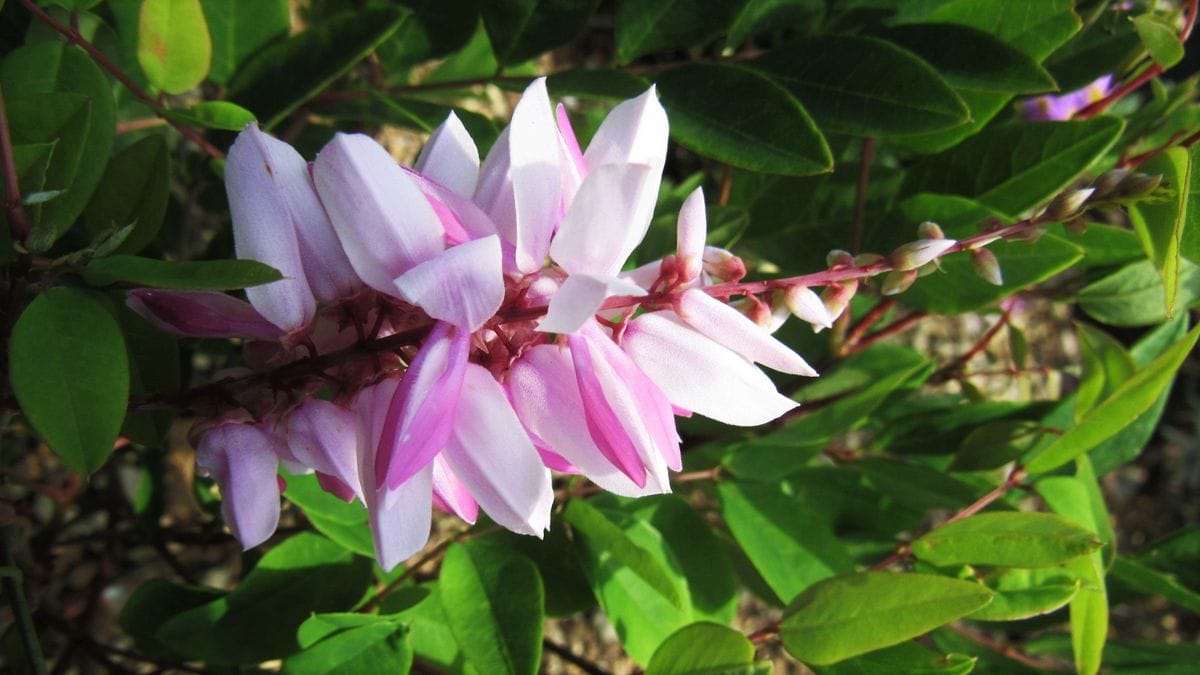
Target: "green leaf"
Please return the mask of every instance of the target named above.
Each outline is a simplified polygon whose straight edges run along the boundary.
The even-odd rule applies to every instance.
[[[416,658],[445,670],[470,675],[477,672],[466,661],[455,637],[448,625],[442,606],[438,584],[423,584],[418,586],[405,586],[390,594],[384,602],[383,610],[393,618],[406,622],[409,628],[409,643],[412,647]],[[387,605],[394,597],[407,603],[397,612]]]
[[[244,63],[257,52],[275,40],[286,38],[291,23],[286,0],[200,0],[211,38],[211,67],[208,74],[209,79],[218,84],[226,84]]]
[[[1099,548],[1101,544],[1094,534],[1059,516],[1033,512],[996,512],[979,514],[937,527],[911,544],[912,553],[918,558],[935,566],[946,567],[965,564],[1013,567],[1049,567],[1080,556]]]
[[[1189,184],[1185,187],[1188,197],[1185,207],[1185,222],[1182,239],[1180,243],[1181,255],[1190,262],[1200,264],[1200,171],[1191,171]],[[1193,145],[1189,150],[1189,166],[1193,167],[1200,166],[1200,146]]]
[[[367,624],[342,630],[311,645],[306,645],[304,650],[286,659],[282,672],[291,675],[354,675],[358,673],[407,673],[411,667],[413,654],[406,638],[407,628],[402,624],[378,616],[360,615],[365,618],[374,620]],[[309,620],[319,619],[318,615]]]
[[[975,91],[1028,94],[1056,90],[1056,83],[1050,75],[1035,59],[985,31],[967,26],[947,23],[903,25],[894,27],[880,36],[912,52],[933,66],[951,86]]]
[[[976,662],[976,658],[962,654],[941,654],[910,641],[855,657],[836,664],[817,666],[811,669],[818,675],[890,675],[900,672],[916,675],[964,675],[971,672]]]
[[[1165,311],[1168,317],[1173,316],[1179,301],[1180,287],[1181,250],[1193,167],[1188,149],[1173,146],[1161,152],[1139,167],[1139,171],[1153,175],[1161,175],[1164,181],[1175,192],[1170,198],[1160,201],[1135,204],[1129,207],[1130,220],[1141,242],[1143,249],[1163,280]]]
[[[113,155],[97,188],[82,215],[89,234],[95,236],[111,228],[134,224],[134,229],[116,250],[123,253],[135,253],[150,243],[156,236],[162,224],[166,209],[169,189],[170,167],[166,144],[163,135],[153,134],[145,137]]]
[[[1200,558],[1200,525],[1190,525],[1154,542],[1138,553],[1136,559],[1140,562],[1173,576],[1189,587],[1200,588],[1200,567],[1194,563]]]
[[[40,104],[33,102],[29,114],[19,118],[14,109],[18,102],[11,98],[7,101],[14,144],[52,142],[58,140],[46,171],[45,190],[63,189],[67,192],[41,207],[41,214],[26,244],[35,252],[45,251],[72,226],[84,209],[103,174],[115,138],[116,116],[111,85],[99,68],[80,48],[54,41],[31,43],[8,54],[0,66],[0,86],[12,95],[20,91],[22,99],[30,99],[40,94],[83,95],[88,102],[81,106],[76,98],[69,106],[66,98],[42,99]],[[69,115],[64,115],[64,106],[72,109]]]
[[[158,288],[182,290],[234,290],[259,285],[282,279],[282,275],[272,267],[256,261],[246,260],[169,261],[129,255],[116,255],[92,260],[83,273],[84,280],[93,285],[102,286],[121,283]]]
[[[902,187],[904,193],[930,192],[966,196],[1008,215],[1018,214],[1047,200],[1085,171],[1113,145],[1123,129],[1123,121],[1114,118],[1098,117],[1090,120],[1074,122],[1013,122],[993,127],[946,152],[925,159],[908,173]],[[992,161],[996,157],[1003,157],[1005,161]]]
[[[224,595],[223,591],[212,588],[179,584],[163,579],[150,579],[134,590],[121,610],[119,624],[122,630],[134,640],[139,650],[150,656],[165,656],[173,653],[171,647],[155,638],[155,634],[164,622],[176,615],[216,600]]]
[[[389,72],[397,72],[431,59],[444,57],[460,50],[467,44],[480,26],[479,18],[481,6],[480,0],[396,0],[398,4],[412,11],[413,15],[387,40],[380,45],[377,52],[381,62]]]
[[[192,126],[205,128],[240,132],[250,123],[256,121],[254,114],[239,105],[225,101],[204,101],[186,109],[176,109],[165,111],[164,115],[168,118]]]
[[[735,673],[744,672],[742,668],[753,664],[755,650],[753,645],[743,634],[726,626],[709,622],[698,622],[684,627],[671,634],[655,651],[645,671],[646,675],[686,675],[702,673]]]
[[[696,46],[714,40],[729,23],[740,3],[723,0],[663,0],[656,2],[646,2],[642,0],[619,0],[615,15],[615,41],[618,62],[626,63],[649,52]]]
[[[1170,347],[1114,390],[1109,397],[1089,411],[1076,426],[1070,429],[1036,454],[1025,466],[1031,474],[1049,471],[1081,455],[1118,432],[1151,407],[1173,380],[1176,372],[1200,337],[1200,326],[1196,326],[1185,338]]]
[[[502,65],[510,65],[534,58],[543,52],[571,41],[585,28],[587,21],[598,5],[600,0],[487,0],[481,6],[483,23],[492,44],[497,61]]]
[[[86,474],[97,470],[108,458],[124,418],[129,392],[129,368],[124,340],[119,325],[98,297],[88,292],[68,287],[55,287],[39,296],[24,310],[14,326],[10,344],[9,365],[12,388],[23,413],[37,431],[72,470]]]
[[[1076,296],[1076,300],[1085,312],[1103,323],[1116,326],[1138,326],[1162,323],[1168,319],[1163,301],[1164,287],[1162,278],[1149,260],[1143,260],[1123,267],[1119,270],[1084,287]],[[1177,306],[1191,306],[1200,296],[1200,267],[1185,258],[1180,265]]]
[[[645,582],[652,589],[676,607],[682,607],[682,599],[668,574],[649,552],[636,544],[616,525],[595,508],[584,501],[576,499],[569,502],[564,512],[564,517],[591,545],[606,553]]]
[[[597,602],[575,552],[575,547],[568,534],[568,526],[555,514],[546,535],[541,539],[502,530],[487,534],[475,539],[512,549],[530,559],[537,567],[543,583],[545,602],[545,611],[548,616],[568,616],[595,607]]]
[[[767,173],[807,175],[832,171],[833,160],[826,142],[803,107],[784,89],[759,73],[741,66],[724,64],[694,64],[663,72],[657,79],[663,102],[671,117],[671,131],[678,142],[699,153],[739,167]]]
[[[123,304],[117,304],[116,315],[124,334],[130,367],[130,395],[161,394],[176,393],[182,389],[181,360],[178,339],[157,328]],[[161,447],[175,416],[172,411],[150,410],[128,413],[120,434],[140,444],[152,447]]]
[[[371,6],[366,9],[341,12],[293,37],[276,42],[259,52],[234,74],[229,83],[228,98],[254,113],[266,130],[277,125],[297,108],[326,88],[393,34],[409,15],[406,10],[392,6]]]
[[[334,542],[353,552],[369,558],[375,557],[375,550],[372,535],[367,522],[367,512],[360,502],[345,502],[321,488],[315,475],[299,475],[285,474],[287,486],[283,496],[302,510],[314,528]]]
[[[807,464],[811,460],[821,454],[827,444],[825,439],[807,443],[789,439],[780,441],[768,435],[728,445],[722,454],[722,465],[737,477],[760,482],[774,482]]]
[[[1150,14],[1144,14],[1131,18],[1138,36],[1153,60],[1164,69],[1169,68],[1181,61],[1184,55],[1184,47],[1176,28],[1168,21],[1160,17]]]
[[[1111,572],[1114,577],[1141,592],[1160,596],[1177,605],[1194,613],[1200,613],[1200,593],[1183,585],[1174,575],[1157,570],[1129,557],[1116,556]]]
[[[903,642],[980,609],[990,601],[992,593],[983,585],[939,576],[912,573],[858,572],[829,579],[815,584],[790,604],[781,623],[780,636],[787,651],[801,661],[818,665],[830,664],[871,651]]]
[[[541,581],[535,566],[525,558],[504,548],[469,543],[452,545],[444,557],[439,576],[439,588],[442,605],[447,621],[468,661],[481,673],[537,673],[541,655],[543,591]]]
[[[169,94],[180,94],[198,85],[208,73],[212,54],[212,46],[205,17],[199,0],[143,0],[139,14],[137,53],[138,62],[152,85]]]
[[[991,603],[967,617],[976,621],[1018,621],[1050,613],[1064,606],[1074,598],[1081,586],[1080,582],[1060,567],[1039,569],[1007,569],[987,579],[986,583],[995,593]]]
[[[727,44],[734,47],[742,44],[748,38],[755,34],[776,29],[794,27],[820,18],[826,11],[823,0],[749,0],[743,2],[729,28]]]
[[[641,77],[624,71],[605,69],[577,69],[558,72],[547,77],[547,87],[553,97],[575,96],[620,101],[640,95],[649,87],[649,82]]]
[[[1109,397],[1115,389],[1133,375],[1137,368],[1132,358],[1121,343],[1111,336],[1097,328],[1081,322],[1076,322],[1076,335],[1079,342],[1082,364],[1082,373],[1076,395],[1075,420],[1077,421],[1097,403]]]
[[[1003,420],[984,424],[971,431],[963,440],[948,471],[980,471],[998,468],[1019,458],[1032,449],[1047,436],[1044,427],[1039,423],[1027,420]]]
[[[1071,562],[1068,568],[1082,580],[1081,588],[1069,604],[1072,649],[1077,673],[1090,675],[1099,671],[1109,626],[1108,622],[1109,614],[1108,599],[1100,553],[1090,555]]]
[[[271,549],[237,587],[224,597],[176,615],[162,624],[154,636],[183,657],[216,665],[255,664],[268,659],[284,657],[299,650],[296,630],[312,613],[343,611],[360,599],[371,582],[371,563],[316,534],[299,533]]]
[[[777,81],[802,103],[823,130],[857,135],[882,136],[928,132],[952,128],[968,121],[970,113],[962,100],[934,69],[915,55],[888,42],[874,38],[848,35],[825,35],[805,39],[773,50],[748,64]]]
[[[1145,52],[1127,13],[1115,11],[1103,11],[1097,16],[1090,17],[1080,33],[1046,59],[1045,66],[1058,82],[1061,91],[1068,92],[1085,87],[1106,74],[1125,71]]]
[[[792,598],[818,581],[853,569],[853,561],[845,547],[834,535],[830,513],[823,504],[815,504],[801,495],[792,494],[779,485],[766,485],[722,480],[717,485],[723,518],[739,545],[774,593],[785,600]]]

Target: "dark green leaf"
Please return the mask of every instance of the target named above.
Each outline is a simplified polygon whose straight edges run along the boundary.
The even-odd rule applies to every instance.
[[[486,0],[481,6],[483,23],[491,41],[497,61],[502,65],[509,65],[528,60],[550,49],[570,41],[583,30],[588,19],[599,4],[599,0]]]
[[[366,56],[396,31],[410,14],[399,7],[385,6],[343,12],[297,35],[276,43],[259,52],[234,74],[229,83],[229,99],[253,112],[266,129],[275,126],[305,102],[323,90]]]
[[[1144,593],[1158,595],[1177,605],[1195,613],[1200,613],[1200,593],[1183,585],[1174,575],[1156,570],[1134,559],[1123,556],[1116,556],[1111,572],[1115,578]]]
[[[1106,74],[1123,71],[1144,53],[1141,43],[1127,13],[1115,11],[1102,11],[1099,16],[1087,22],[1080,33],[1046,59],[1045,66],[1057,81],[1062,91],[1067,92],[1083,88]]]
[[[181,389],[181,359],[178,343],[178,339],[157,328],[125,306],[121,304],[116,307],[116,314],[125,338],[130,366],[130,394],[136,395],[176,393]],[[157,411],[129,412],[121,431],[122,435],[137,443],[151,447],[161,447],[175,415],[170,411]]]
[[[864,653],[903,642],[980,609],[990,601],[992,593],[980,584],[938,576],[911,573],[859,572],[818,582],[794,600],[788,607],[781,625],[780,636],[788,652],[802,661],[819,665],[834,663]]]
[[[527,559],[505,548],[470,543],[451,545],[444,558],[439,577],[440,597],[447,621],[469,663],[482,673],[537,673],[541,655],[543,592],[541,581],[535,566]]]
[[[1046,436],[1042,425],[1028,420],[1005,420],[985,424],[970,432],[962,442],[948,471],[979,471],[997,468],[1017,459],[1036,446]]]
[[[210,67],[212,47],[204,14],[199,0],[142,0],[139,19],[137,58],[151,85],[169,94],[179,94],[196,86],[206,77]]]
[[[169,261],[128,255],[116,255],[93,260],[84,271],[84,280],[93,285],[100,286],[122,283],[159,288],[183,290],[231,290],[260,285],[281,279],[282,275],[277,270],[257,261],[249,260]]]
[[[384,603],[384,611],[392,611],[387,607],[389,598],[406,596],[404,600],[415,597],[416,602],[410,602],[397,612],[390,614],[390,618],[404,621],[409,627],[409,642],[417,659],[450,672],[461,672],[467,675],[477,672],[466,661],[455,637],[448,625],[440,597],[438,584],[424,584],[420,586],[404,587],[388,596]],[[408,595],[402,591],[412,591]]]
[[[1097,328],[1081,322],[1076,322],[1076,333],[1080,348],[1082,367],[1080,382],[1076,395],[1075,420],[1077,421],[1097,403],[1109,397],[1115,389],[1133,375],[1137,368],[1131,357],[1122,344],[1111,336]]]
[[[155,634],[164,622],[181,613],[216,600],[224,595],[223,591],[211,588],[179,584],[162,579],[151,579],[138,587],[129,597],[121,611],[119,620],[120,628],[136,642],[138,649],[151,656],[164,656],[173,653],[171,647],[155,638]]]
[[[819,19],[826,11],[823,0],[746,0],[741,6],[729,28],[728,45],[736,47],[756,33],[791,27]]]
[[[211,38],[211,65],[208,76],[211,81],[220,84],[226,84],[243,63],[272,41],[286,37],[290,26],[290,20],[287,0],[200,0]]]
[[[1080,588],[1080,582],[1061,568],[1025,569],[1005,569],[985,581],[995,594],[991,603],[967,617],[977,621],[1016,621],[1047,614],[1062,607],[1072,600]]]
[[[38,432],[71,469],[84,474],[94,472],[107,460],[124,418],[129,392],[129,368],[124,340],[119,326],[104,304],[91,293],[67,287],[56,287],[39,296],[26,308],[14,326],[10,344],[9,365],[12,388],[23,413]]]
[[[342,630],[304,649],[286,660],[282,672],[292,675],[355,675],[361,673],[407,673],[411,665],[413,654],[406,638],[407,630],[404,625],[371,615],[359,615],[374,620],[368,624]]]
[[[550,529],[542,539],[501,530],[477,539],[510,548],[529,558],[537,567],[543,583],[545,602],[545,611],[548,616],[565,616],[577,613],[596,606],[596,599],[576,555],[573,544],[568,535],[568,526],[557,515],[552,519]]]
[[[917,461],[907,461],[884,457],[864,457],[853,464],[850,470],[859,471],[865,476],[869,485],[877,492],[889,498],[889,502],[923,513],[936,508],[957,508],[974,500],[978,491],[970,484],[957,477],[948,475],[944,471],[927,466]]]
[[[1153,60],[1164,69],[1169,68],[1179,62],[1184,57],[1184,47],[1176,29],[1171,23],[1160,17],[1150,14],[1143,14],[1132,18],[1135,29],[1140,39]]]
[[[413,12],[412,17],[401,26],[393,36],[381,44],[377,51],[381,62],[390,72],[397,72],[427,60],[443,57],[459,50],[470,40],[479,24],[481,0],[396,0],[400,4]]]
[[[284,657],[300,649],[295,635],[298,627],[313,613],[345,610],[361,598],[371,581],[371,563],[316,534],[300,533],[271,549],[238,587],[222,598],[179,614],[162,624],[156,634],[157,639],[171,646],[177,655],[218,665],[254,664],[268,659]]]
[[[700,153],[739,167],[767,173],[806,175],[832,171],[833,160],[825,140],[804,109],[786,90],[754,71],[741,66],[693,64],[662,73],[657,80],[664,104],[671,118],[671,132],[680,143]]]
[[[1180,245],[1181,252],[1184,258],[1194,263],[1200,264],[1200,171],[1192,171],[1189,176],[1190,180],[1186,188],[1188,199],[1185,206],[1185,224],[1183,228],[1183,236]],[[1200,167],[1200,146],[1193,145],[1189,150],[1189,166],[1194,167]]]
[[[1181,147],[1171,147],[1149,159],[1138,170],[1153,175],[1161,175],[1165,183],[1171,187],[1173,194],[1168,199],[1131,205],[1129,209],[1130,219],[1147,255],[1163,280],[1165,312],[1168,317],[1173,316],[1179,301],[1180,290],[1181,252],[1193,167],[1189,151]]]
[[[684,627],[675,632],[662,643],[654,653],[645,671],[646,675],[686,675],[702,673],[741,673],[743,667],[752,666],[754,657],[754,646],[744,635],[725,626],[708,622],[699,622]]]
[[[1035,59],[988,33],[972,27],[947,23],[902,25],[889,30],[881,36],[916,54],[934,67],[951,86],[974,91],[1029,94],[1055,90],[1056,82]]]
[[[951,128],[967,122],[970,113],[959,97],[934,69],[915,55],[888,42],[874,38],[846,35],[826,35],[805,39],[771,51],[749,64],[778,82],[798,99],[824,130],[859,135],[882,136],[928,132]]]
[[[641,0],[620,0],[617,4],[615,19],[615,40],[618,61],[625,63],[649,52],[691,47],[711,41],[728,25],[740,3],[723,0],[662,0],[654,3]]]
[[[623,100],[635,97],[645,92],[649,85],[647,80],[639,76],[621,70],[591,69],[577,69],[556,73],[547,77],[547,86],[551,94],[556,97],[573,96],[613,100]]]
[[[256,121],[254,114],[239,105],[225,101],[205,101],[186,109],[179,109],[166,111],[165,116],[188,125],[211,129],[234,131],[240,132],[250,123]]]
[[[1092,532],[1081,528],[1064,518],[1050,514],[1030,512],[995,512],[976,515],[937,527],[911,544],[913,555],[940,568],[966,564],[1011,567],[1046,567],[1058,564],[1096,550],[1101,543]]]
[[[152,134],[134,143],[114,155],[109,162],[102,179],[83,214],[88,232],[94,236],[114,227],[118,228],[133,224],[134,229],[116,250],[125,253],[136,253],[152,241],[160,229],[166,209],[169,185],[170,167],[166,144],[162,135]]]
[[[1018,214],[1043,202],[1065,187],[1107,151],[1119,136],[1124,124],[1115,118],[1099,117],[1080,122],[1009,123],[991,128],[947,152],[928,158],[913,168],[906,177],[902,190],[907,193],[928,192],[959,195],[974,198],[982,204],[1009,215]],[[1003,156],[1003,161],[993,160]]]
[[[827,444],[825,439],[807,443],[790,440],[775,440],[772,435],[768,435],[729,445],[723,453],[722,465],[739,478],[765,482],[776,482],[781,478],[800,468],[822,452]]]
[[[910,641],[855,657],[836,664],[813,667],[817,675],[891,675],[898,672],[908,673],[914,675],[965,675],[973,670],[976,659],[967,655],[954,653],[944,655],[930,650],[915,642]]]

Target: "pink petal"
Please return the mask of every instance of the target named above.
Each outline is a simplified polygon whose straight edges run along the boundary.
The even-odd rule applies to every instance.
[[[647,481],[646,471],[634,441],[624,423],[626,419],[622,418],[607,399],[597,368],[597,362],[592,356],[585,336],[569,335],[567,340],[575,370],[576,380],[585,413],[586,426],[595,444],[609,461],[623,472],[639,487],[644,487]]]
[[[432,476],[433,486],[433,497],[436,505],[446,511],[454,514],[470,524],[474,524],[477,519],[479,507],[467,486],[458,477],[450,467],[443,455],[439,455],[434,459]]]
[[[587,174],[587,166],[582,153],[565,107],[561,102],[556,107],[556,119],[559,132],[560,150],[564,158],[562,164],[563,168],[562,177],[562,212],[567,210],[584,178]]]
[[[771,380],[749,361],[683,323],[670,310],[645,314],[631,322],[622,339],[622,346],[644,373],[661,388],[672,404],[727,424],[739,426],[756,426],[773,420],[796,407],[797,403],[777,393]]]
[[[588,431],[585,409],[575,377],[575,369],[567,348],[545,343],[526,350],[511,368],[507,384],[513,407],[532,437],[569,462],[592,481],[604,489],[622,496],[632,497],[669,492],[670,488],[663,473],[649,470],[644,487],[637,485],[605,456]]]
[[[400,297],[421,308],[433,318],[450,323],[468,332],[476,331],[499,309],[504,297],[504,280],[499,236],[493,235],[486,238],[468,242],[448,249],[439,256],[416,266],[395,280]]]
[[[669,132],[667,116],[657,98],[656,90],[653,86],[642,95],[624,102],[614,107],[594,135],[584,156],[588,167],[593,170],[602,165],[616,163],[641,163],[651,166],[654,174],[660,175],[665,162]],[[653,195],[657,198],[657,185]]]
[[[129,291],[125,302],[132,310],[164,331],[181,336],[222,338],[241,337],[272,341],[278,340],[282,334],[280,328],[268,321],[248,303],[222,293],[207,291],[174,291],[143,288]]]
[[[321,474],[334,478],[350,488],[352,496],[357,496],[365,502],[358,466],[359,419],[353,412],[327,401],[319,399],[309,399],[293,411],[287,421],[286,437],[291,454],[297,461]]]
[[[221,488],[222,496],[222,515],[229,528],[245,549],[258,545],[271,536],[277,527],[280,510],[280,491],[277,476],[279,453],[287,451],[282,439],[253,425],[238,423],[229,423],[212,428],[203,435],[196,452],[196,464],[211,474]]]
[[[584,274],[574,274],[569,276],[552,298],[546,315],[535,329],[542,332],[569,334],[575,332],[595,315],[607,297],[618,295],[644,296],[647,292],[639,286],[622,278],[609,276]]]
[[[682,319],[702,334],[749,359],[778,371],[806,376],[816,376],[817,372],[800,356],[734,308],[698,289],[689,289],[679,297],[678,312]]]
[[[443,454],[455,473],[468,487],[485,512],[497,523],[513,531],[540,537],[549,527],[553,495],[549,470],[544,466],[500,386],[486,369],[469,363],[464,381],[459,414],[456,419],[453,432]]]
[[[683,270],[683,281],[690,281],[698,277],[702,269],[707,226],[704,197],[702,188],[698,188],[691,193],[682,206],[679,214],[677,226],[677,256]]]
[[[463,124],[452,111],[447,118],[433,133],[421,152],[414,166],[417,171],[461,196],[469,199],[474,192],[479,170],[479,157],[477,148]]]
[[[538,78],[530,84],[515,108],[510,126],[509,149],[516,230],[516,262],[519,270],[527,273],[536,271],[542,267],[550,247],[551,236],[560,217],[562,171],[558,144],[559,135],[547,92],[544,78]]]
[[[497,231],[505,242],[515,246],[517,235],[515,204],[512,183],[512,164],[510,160],[510,127],[505,127],[499,135],[481,166],[473,201],[495,224]]]
[[[306,161],[287,144],[270,138],[251,123],[237,138],[229,151],[225,172],[236,254],[240,258],[260,261],[279,270],[284,279],[247,289],[247,298],[262,315],[286,332],[297,331],[310,323],[315,313],[315,301],[306,279],[297,232],[297,216],[308,217],[303,205],[297,202],[305,191],[311,192]]]
[[[459,401],[469,349],[470,334],[440,322],[435,327],[408,369],[396,390],[387,410],[375,460],[376,483],[394,489],[418,471],[426,467],[443,447],[450,434]]]
[[[412,267],[438,255],[443,249],[443,227],[437,215],[415,183],[381,146],[365,135],[339,133],[317,156],[313,170],[317,190],[346,253],[357,274],[368,286],[388,295],[395,295],[394,279]]]
[[[649,225],[653,202],[649,212],[642,208],[646,190],[657,189],[658,178],[649,166],[638,164],[613,164],[594,169],[583,182],[550,247],[550,256],[570,274],[587,273],[613,276],[617,274],[632,251],[641,241]]]

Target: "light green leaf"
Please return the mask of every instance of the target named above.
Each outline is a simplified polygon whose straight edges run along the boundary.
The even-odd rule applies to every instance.
[[[699,153],[736,166],[766,173],[806,175],[831,171],[834,164],[828,145],[801,104],[783,88],[755,71],[741,66],[725,64],[694,64],[664,72],[656,78],[663,102],[671,117],[671,132],[678,142]]]
[[[824,35],[804,39],[773,50],[748,64],[775,80],[800,101],[823,130],[858,135],[883,136],[928,132],[951,128],[969,121],[969,112],[961,99],[932,67],[913,54],[883,40],[853,35]]]
[[[129,368],[124,340],[119,326],[100,298],[91,293],[69,287],[55,287],[39,296],[24,310],[14,326],[9,348],[9,365],[12,388],[23,413],[37,431],[72,470],[86,474],[97,470],[108,458],[124,418],[129,392]]]
[[[1099,671],[1108,630],[1109,607],[1102,563],[1098,552],[1071,562],[1067,567],[1080,578],[1082,583],[1080,590],[1069,604],[1072,648],[1074,656],[1076,671],[1082,675],[1091,675]]]
[[[1174,575],[1154,569],[1132,558],[1117,555],[1110,573],[1117,579],[1144,593],[1158,595],[1177,605],[1194,613],[1200,613],[1200,593],[1183,585]]]
[[[903,642],[980,609],[991,600],[992,592],[980,584],[939,576],[912,573],[858,572],[818,582],[794,600],[789,606],[781,623],[780,635],[787,651],[801,661],[818,665],[830,664],[871,651]]]
[[[254,114],[239,105],[226,101],[204,101],[186,109],[174,109],[163,112],[167,118],[181,122],[188,125],[205,128],[240,132],[250,123],[256,121]]]
[[[594,507],[581,500],[571,500],[564,512],[564,517],[594,547],[605,552],[640,578],[666,600],[677,607],[682,607],[682,600],[670,576],[650,553],[636,544],[617,526]]]
[[[468,661],[481,673],[536,674],[541,657],[543,589],[537,570],[529,560],[505,548],[469,543],[452,545],[445,555],[439,577],[439,593],[447,621]]]
[[[169,94],[178,94],[197,86],[208,74],[212,53],[212,46],[205,17],[199,0],[143,0],[139,14],[137,59],[149,81],[157,88]]]
[[[162,224],[167,205],[170,175],[170,167],[166,144],[162,135],[152,134],[130,145],[114,155],[109,162],[102,179],[82,215],[89,234],[95,236],[111,228],[118,228],[133,224],[134,228],[116,250],[123,253],[135,253],[150,243],[156,236]]]
[[[698,622],[684,627],[671,634],[655,651],[645,671],[646,675],[693,675],[701,673],[728,674],[747,672],[753,664],[755,647],[743,634],[723,625],[709,622]]]
[[[1137,368],[1132,358],[1121,343],[1111,336],[1095,327],[1081,322],[1076,322],[1076,336],[1079,342],[1082,364],[1082,373],[1076,395],[1075,418],[1076,422],[1097,403],[1109,397],[1117,387],[1131,377]]]
[[[1146,253],[1163,280],[1165,311],[1168,317],[1173,316],[1179,302],[1180,286],[1181,251],[1193,168],[1189,151],[1181,147],[1173,147],[1165,150],[1150,159],[1138,169],[1142,172],[1153,175],[1162,175],[1164,182],[1175,192],[1170,198],[1155,202],[1147,202],[1131,205],[1129,209],[1130,219]]]
[[[315,475],[300,475],[284,474],[287,485],[284,497],[299,507],[315,529],[345,548],[368,558],[374,557],[375,553],[372,535],[367,522],[367,512],[360,502],[345,502],[321,488]]]
[[[282,275],[277,270],[257,261],[244,260],[169,261],[129,255],[114,255],[109,257],[96,259],[89,263],[83,274],[84,279],[90,284],[100,286],[121,283],[158,288],[182,290],[231,290],[260,285],[281,279]]]
[[[937,527],[911,544],[913,554],[921,560],[940,567],[970,564],[1012,567],[1045,567],[1052,566],[1088,553],[1100,547],[1101,543],[1091,531],[1081,528],[1064,518],[1051,514],[1028,512],[996,512],[979,514]]]
[[[1131,18],[1138,36],[1156,64],[1165,69],[1177,64],[1184,57],[1184,46],[1176,29],[1171,23],[1160,17],[1150,14],[1143,14]]]
[[[1062,567],[1037,569],[1012,569],[1004,570],[985,581],[995,593],[992,602],[967,617],[977,621],[1018,621],[1050,613],[1064,606],[1074,598],[1082,584]]]
[[[369,615],[359,615],[375,620],[365,625],[341,630],[293,655],[286,660],[282,672],[288,675],[355,675],[361,673],[407,673],[411,666],[413,654],[406,638],[407,628],[402,624]]]
[[[1101,322],[1116,326],[1138,326],[1162,323],[1168,319],[1163,301],[1165,291],[1162,278],[1148,259],[1124,266],[1119,270],[1086,286],[1076,295],[1076,299],[1083,310]],[[1190,307],[1200,296],[1200,266],[1185,258],[1180,264],[1177,306]]]

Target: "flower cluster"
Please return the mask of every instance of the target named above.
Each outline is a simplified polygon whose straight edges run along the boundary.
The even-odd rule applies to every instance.
[[[670,491],[668,472],[682,467],[674,416],[696,413],[733,425],[759,425],[796,407],[755,364],[798,375],[816,375],[803,358],[771,336],[754,314],[766,304],[748,295],[746,313],[707,291],[745,275],[745,265],[728,251],[705,246],[705,204],[698,189],[680,210],[676,254],[623,272],[652,219],[667,150],[668,120],[653,90],[613,108],[584,152],[561,105],[554,110],[542,79],[527,88],[506,128],[481,164],[476,145],[453,114],[435,132],[412,170],[399,164],[367,136],[338,134],[310,164],[289,146],[250,125],[230,149],[226,177],[238,257],[262,261],[280,270],[285,279],[247,290],[248,303],[217,293],[133,290],[129,305],[165,329],[181,335],[246,337],[246,364],[260,370],[381,340],[398,346],[363,359],[339,361],[285,389],[247,392],[196,426],[197,460],[222,488],[224,519],[244,546],[254,546],[273,534],[279,515],[279,464],[294,472],[314,472],[327,492],[366,504],[380,564],[388,570],[426,544],[432,505],[474,522],[480,509],[509,530],[539,536],[550,526],[551,471],[580,473],[606,490],[628,497]],[[782,301],[819,328],[833,319],[809,289],[789,289]]]

